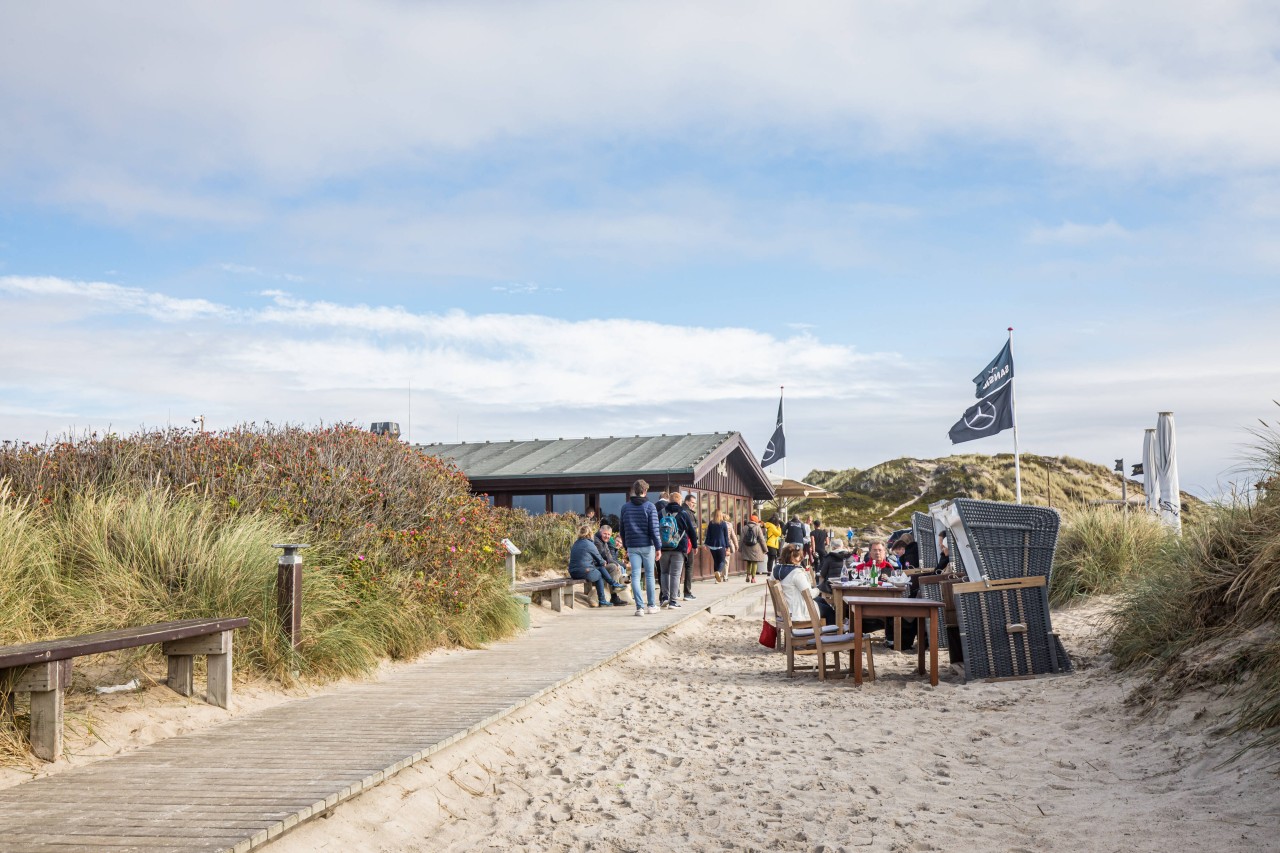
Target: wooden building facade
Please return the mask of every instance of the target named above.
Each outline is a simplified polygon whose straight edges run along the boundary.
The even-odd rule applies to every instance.
[[[657,500],[661,493],[673,490],[697,494],[697,520],[703,535],[716,510],[723,511],[736,532],[750,513],[754,502],[773,498],[773,485],[738,432],[673,436],[647,436],[419,445],[422,452],[453,461],[468,478],[475,493],[487,495],[496,506],[524,509],[534,515],[549,512],[585,514],[591,508],[602,518],[619,513],[634,480],[645,479],[650,485],[649,500]],[[712,573],[711,554],[702,546],[693,560],[694,578],[709,578]],[[743,570],[740,554],[728,568],[732,573]]]

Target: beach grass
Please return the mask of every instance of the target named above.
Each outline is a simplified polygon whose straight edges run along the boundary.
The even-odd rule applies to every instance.
[[[1051,605],[1060,606],[1088,596],[1120,592],[1147,575],[1159,564],[1162,552],[1171,545],[1172,533],[1158,518],[1142,510],[1131,511],[1127,516],[1116,506],[1083,506],[1064,511],[1051,579],[1050,592]]]
[[[370,672],[381,660],[407,658],[444,645],[478,646],[513,633],[521,624],[498,545],[509,520],[470,493],[466,479],[452,467],[392,440],[343,426],[316,430],[289,428],[240,429],[216,435],[174,430],[6,448],[0,455],[0,643],[7,644],[187,618],[248,616],[251,625],[237,632],[235,667],[287,683],[298,677],[318,681]],[[275,614],[277,543],[304,541],[302,642],[296,651],[286,645]],[[158,648],[110,659],[123,680],[132,668],[160,661]],[[0,734],[0,754],[14,741]]]

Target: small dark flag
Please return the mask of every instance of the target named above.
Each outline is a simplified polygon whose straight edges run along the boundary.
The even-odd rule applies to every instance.
[[[975,397],[980,399],[986,396],[1001,385],[1014,377],[1014,370],[1011,352],[1011,343],[1007,341],[998,354],[980,373],[973,378],[975,385]]]
[[[959,421],[954,424],[948,432],[953,444],[988,437],[1013,427],[1012,382],[1006,383],[966,410]]]
[[[779,461],[785,457],[785,440],[783,424],[783,402],[780,396],[776,427],[774,433],[769,441],[761,461],[762,467],[767,467]]]

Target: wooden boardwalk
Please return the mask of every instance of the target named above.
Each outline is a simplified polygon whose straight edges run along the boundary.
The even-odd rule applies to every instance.
[[[385,680],[352,686],[322,696],[290,702],[198,732],[158,742],[129,753],[0,791],[0,847],[4,853],[70,853],[74,851],[173,853],[192,851],[245,851],[258,847],[298,824],[319,815],[450,744],[482,728],[697,613],[746,591],[762,596],[763,584],[747,585],[737,578],[725,584],[696,584],[697,600],[676,609],[637,619],[631,607],[599,609],[554,618],[516,638],[481,650],[456,652],[407,667]]]

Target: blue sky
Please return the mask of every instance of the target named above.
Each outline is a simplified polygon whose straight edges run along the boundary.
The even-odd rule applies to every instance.
[[[402,421],[416,441],[740,430],[758,450],[770,434],[779,384],[788,386],[789,471],[868,465],[899,455],[931,457],[953,452],[945,433],[971,399],[969,382],[1014,326],[1023,450],[1133,460],[1159,409],[1177,412],[1184,488],[1215,493],[1231,478],[1250,424],[1273,415],[1280,392],[1280,298],[1280,18],[1267,3],[1034,4],[289,3],[217,4],[78,5],[76,13],[10,5],[0,16],[0,192],[0,435],[33,440],[74,428],[127,430],[205,415],[214,428],[242,422]],[[960,452],[1007,452],[1009,435],[955,447]]]

